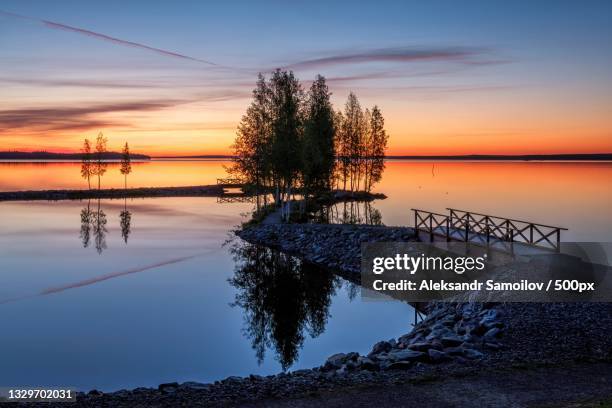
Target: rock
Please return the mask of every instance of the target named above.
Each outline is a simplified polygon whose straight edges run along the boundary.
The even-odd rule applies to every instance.
[[[176,382],[172,382],[170,383],[165,383],[161,384],[158,386],[158,390],[163,394],[171,394],[176,392],[180,385]]]
[[[413,365],[413,363],[409,361],[396,361],[386,366],[386,370],[405,370],[410,369]]]
[[[453,356],[460,356],[464,354],[464,348],[459,346],[460,347],[449,347],[444,349],[443,351],[447,354]]]
[[[183,389],[202,390],[206,390],[210,388],[211,387],[209,384],[205,384],[196,382],[185,382],[181,384],[179,388]],[[253,375],[249,376],[253,378]]]
[[[420,342],[422,343],[414,343],[407,346],[408,349],[421,352],[426,352],[433,347],[432,343],[424,342]]]
[[[502,327],[504,323],[501,323],[499,314],[496,309],[489,309],[482,315],[482,319],[480,320],[479,325],[484,327],[486,330],[490,329],[494,327]]]
[[[489,342],[485,342],[484,344],[485,348],[488,348],[493,350],[497,350],[501,349],[501,345],[498,343]]]
[[[428,341],[441,338],[442,337],[452,335],[452,331],[446,327],[442,326],[435,329],[432,329],[431,333],[427,335],[425,339]]]
[[[440,338],[440,340],[443,346],[448,347],[453,347],[458,346],[463,343],[464,339],[463,341],[459,336],[453,334],[451,335],[446,335]]]
[[[427,361],[427,353],[411,350],[401,350],[399,351],[392,351],[388,354],[393,360],[398,361]]]
[[[428,349],[428,354],[429,358],[432,363],[439,363],[444,361],[449,360],[449,356],[444,352],[433,349]]]
[[[95,389],[88,391],[88,395],[93,396],[100,396],[104,394],[100,391],[96,389]]]
[[[328,358],[325,363],[326,366],[330,366],[334,368],[339,368],[343,365],[346,360],[347,355],[344,353],[338,353],[328,357]]]
[[[490,339],[498,337],[501,333],[501,329],[497,327],[493,327],[487,331],[484,335],[484,336],[486,339]]]
[[[358,364],[360,369],[371,371],[378,371],[379,369],[379,365],[371,359],[366,357],[359,357],[357,361],[357,365]]]
[[[346,361],[357,361],[357,360],[359,357],[360,356],[359,353],[355,352],[350,352],[346,354],[345,362]]]
[[[391,356],[387,353],[381,353],[379,354],[368,357],[370,357],[375,361],[383,362],[386,361],[393,361],[393,357]]]
[[[389,342],[385,341],[380,341],[374,345],[369,355],[379,354],[383,352],[388,352],[392,349],[392,345]]]
[[[347,363],[342,367],[344,368],[348,371],[353,371],[358,368],[358,363],[354,361],[347,361]]]
[[[464,349],[464,356],[470,359],[480,359],[484,357],[484,354],[477,350],[468,348],[466,349]]]

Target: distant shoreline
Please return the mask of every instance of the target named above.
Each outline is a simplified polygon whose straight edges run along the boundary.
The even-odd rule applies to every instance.
[[[424,160],[455,161],[612,161],[612,153],[587,153],[583,154],[542,154],[520,155],[392,155],[384,157],[387,160],[413,160],[417,161]],[[78,153],[16,152],[0,152],[0,162],[80,162],[82,158],[82,154]],[[212,160],[232,160],[236,156],[228,155],[206,155],[184,156],[150,156],[142,154],[131,154],[132,161],[145,161],[166,160],[170,161],[174,160],[178,161],[201,160],[205,159]],[[104,161],[117,161],[121,160],[121,153],[113,152],[108,152],[103,155]]]
[[[33,152],[5,151],[0,153],[0,160],[11,161],[9,160],[22,161],[40,161],[53,160],[76,161],[81,161],[83,157],[83,153],[65,153],[43,152]],[[101,154],[102,160],[109,161],[116,160],[118,161],[122,159],[122,153],[118,152],[105,152]],[[133,160],[150,160],[151,157],[143,154],[138,154],[133,153],[129,156]],[[94,157],[96,153],[92,153],[92,157]]]
[[[439,155],[417,156],[386,156],[386,159],[425,160],[471,160],[494,161],[575,161],[612,161],[612,153],[589,153],[587,154],[550,154],[546,155],[542,154],[535,155],[455,155],[449,156]]]
[[[581,153],[577,154],[541,154],[519,155],[481,155],[477,154],[471,155],[389,155],[384,158],[388,160],[471,160],[494,161],[507,161],[511,160],[518,161],[612,161],[612,153]],[[232,159],[236,156],[228,155],[197,155],[195,156],[152,156],[151,159],[182,159],[186,160],[191,159]]]

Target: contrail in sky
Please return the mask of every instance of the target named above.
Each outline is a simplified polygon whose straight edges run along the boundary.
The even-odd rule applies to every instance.
[[[54,29],[68,31],[120,45],[132,47],[154,52],[161,55],[198,62],[221,68],[227,68],[213,62],[200,59],[171,51],[153,47],[140,43],[124,40],[104,34],[68,25],[41,19],[21,15],[0,10],[1,15],[38,22],[49,28]]]

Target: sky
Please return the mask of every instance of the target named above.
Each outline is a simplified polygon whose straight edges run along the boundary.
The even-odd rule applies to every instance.
[[[101,130],[109,140],[109,149],[118,150],[127,141],[133,151],[154,155],[229,154],[237,125],[248,105],[257,74],[279,68],[293,70],[306,89],[317,73],[326,76],[335,108],[342,109],[349,91],[355,92],[364,108],[378,105],[384,114],[386,130],[390,136],[388,155],[467,154],[526,154],[612,152],[612,1],[386,1],[366,2],[318,1],[218,2],[192,1],[161,2],[141,1],[69,1],[1,0],[0,5],[0,150],[77,152],[84,138],[93,139]]]

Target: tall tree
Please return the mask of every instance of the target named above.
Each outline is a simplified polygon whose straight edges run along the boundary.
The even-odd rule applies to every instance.
[[[302,120],[301,109],[303,94],[300,84],[291,71],[275,70],[270,80],[270,96],[272,123],[271,130],[271,158],[272,175],[275,180],[277,191],[280,190],[280,199],[283,205],[283,212],[286,218],[290,213],[290,202],[301,167],[301,146]],[[287,202],[286,212],[283,204]]]
[[[312,84],[308,96],[304,126],[302,171],[303,185],[306,193],[312,192],[316,193],[330,189],[335,161],[335,151],[334,138],[335,134],[334,119],[334,114],[330,99],[331,95],[324,77],[319,75]]]
[[[369,148],[370,154],[371,166],[368,172],[367,177],[366,190],[370,191],[373,184],[380,181],[385,167],[385,162],[384,162],[388,140],[388,136],[384,128],[384,119],[378,106],[374,106],[371,114],[369,130],[369,143],[371,147]]]
[[[364,115],[359,102],[355,94],[350,92],[345,107],[343,118],[342,130],[339,136],[343,138],[342,142],[345,158],[349,168],[343,170],[349,176],[350,191],[356,191],[359,187],[359,180],[364,147]],[[345,180],[345,189],[346,187],[346,178]]]
[[[101,186],[101,177],[105,174],[106,170],[107,164],[104,160],[104,155],[107,151],[107,140],[101,131],[97,136],[96,140],[95,157],[95,163],[94,174],[97,175],[98,181],[98,190]]]
[[[229,168],[229,172],[246,183],[255,185],[258,190],[261,186],[267,186],[271,182],[270,167],[271,127],[270,98],[270,89],[263,75],[259,74],[256,87],[253,91],[253,99],[238,127],[237,134],[233,147],[235,158],[233,165]]]
[[[129,148],[128,143],[126,142],[122,152],[122,157],[120,171],[124,176],[124,187],[127,191],[127,175],[131,173],[131,160]]]
[[[88,181],[88,189],[91,189],[90,179],[93,174],[94,170],[92,164],[91,146],[90,141],[86,138],[83,143],[82,154],[81,176]]]

